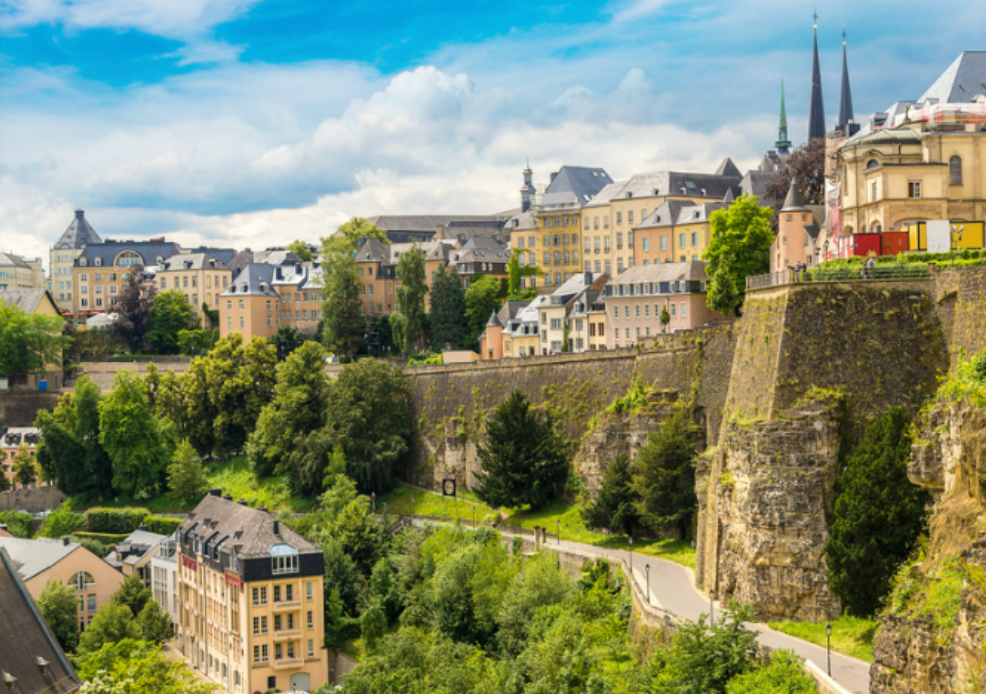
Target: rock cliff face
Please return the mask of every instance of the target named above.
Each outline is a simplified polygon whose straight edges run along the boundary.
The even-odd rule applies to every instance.
[[[986,410],[966,403],[941,404],[931,412],[913,448],[908,473],[912,481],[928,488],[936,496],[927,552],[897,578],[875,647],[870,689],[872,694],[914,694],[932,692],[979,694],[986,691],[986,497]]]
[[[820,403],[809,403],[784,412],[779,419],[744,423],[733,420],[725,425],[719,448],[708,452],[696,471],[700,505],[699,529],[701,550],[696,570],[697,581],[721,600],[732,599],[755,603],[762,620],[820,620],[837,618],[841,612],[839,601],[828,589],[823,547],[828,538],[827,516],[833,502],[833,488],[838,472],[840,433],[838,408]]]

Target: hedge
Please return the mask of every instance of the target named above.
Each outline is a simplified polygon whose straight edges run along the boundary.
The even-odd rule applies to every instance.
[[[18,538],[31,539],[32,522],[33,520],[31,515],[25,512],[17,511],[5,511],[0,513],[0,525],[7,525],[11,535]]]
[[[70,537],[72,541],[77,543],[97,556],[103,558],[110,554],[114,548],[115,544],[105,544],[94,539],[74,535]]]
[[[150,532],[168,536],[174,533],[182,523],[184,519],[164,516],[149,515],[143,520]]]
[[[92,540],[100,543],[106,545],[114,546],[122,542],[128,537],[129,533],[120,534],[100,533],[82,531],[78,531],[72,534],[72,538],[85,539]]]
[[[141,523],[149,514],[148,509],[136,507],[108,508],[97,508],[90,509],[85,512],[86,522],[86,530],[92,533],[129,534],[138,528]]]

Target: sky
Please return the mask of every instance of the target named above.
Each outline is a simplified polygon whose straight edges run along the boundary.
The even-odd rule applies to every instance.
[[[707,1],[633,0],[550,2],[403,0],[399,2],[328,2],[318,0],[5,0],[0,3],[0,249],[43,259],[80,208],[103,239],[167,238],[184,244],[258,249],[326,236],[352,216],[437,213],[490,214],[518,207],[521,172],[528,158],[539,183],[563,165],[602,166],[618,181],[637,173],[667,169],[712,172],[727,155],[743,170],[753,167],[776,139],[780,81],[784,79],[791,139],[798,145],[806,139],[814,6],[788,0]],[[986,2],[955,0],[942,12],[937,2],[833,0],[822,7],[818,28],[827,124],[831,129],[837,114],[844,24],[857,120],[896,101],[917,98],[962,51],[985,49]]]

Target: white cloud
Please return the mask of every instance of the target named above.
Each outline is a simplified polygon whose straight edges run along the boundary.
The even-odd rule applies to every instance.
[[[653,13],[675,0],[632,0],[628,2],[622,3],[613,11],[614,20],[618,22],[623,22],[640,18]]]

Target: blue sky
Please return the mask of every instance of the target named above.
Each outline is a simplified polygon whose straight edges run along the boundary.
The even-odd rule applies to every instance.
[[[750,168],[776,138],[778,83],[785,78],[792,140],[804,140],[809,85],[812,5],[774,0],[679,2],[672,0],[534,3],[482,1],[456,4],[426,0],[352,3],[274,0],[8,0],[0,6],[0,249],[43,256],[80,206],[102,236],[132,238],[162,235],[187,243],[264,247],[299,237],[315,240],[355,214],[502,211],[517,205],[521,168],[528,155],[538,181],[564,163],[603,166],[617,179],[661,168],[712,170],[725,155]],[[986,2],[953,2],[941,13],[936,3],[833,1],[820,8],[819,35],[828,123],[837,113],[842,23],[847,25],[855,106],[858,119],[899,99],[915,98],[965,49],[985,49]]]

